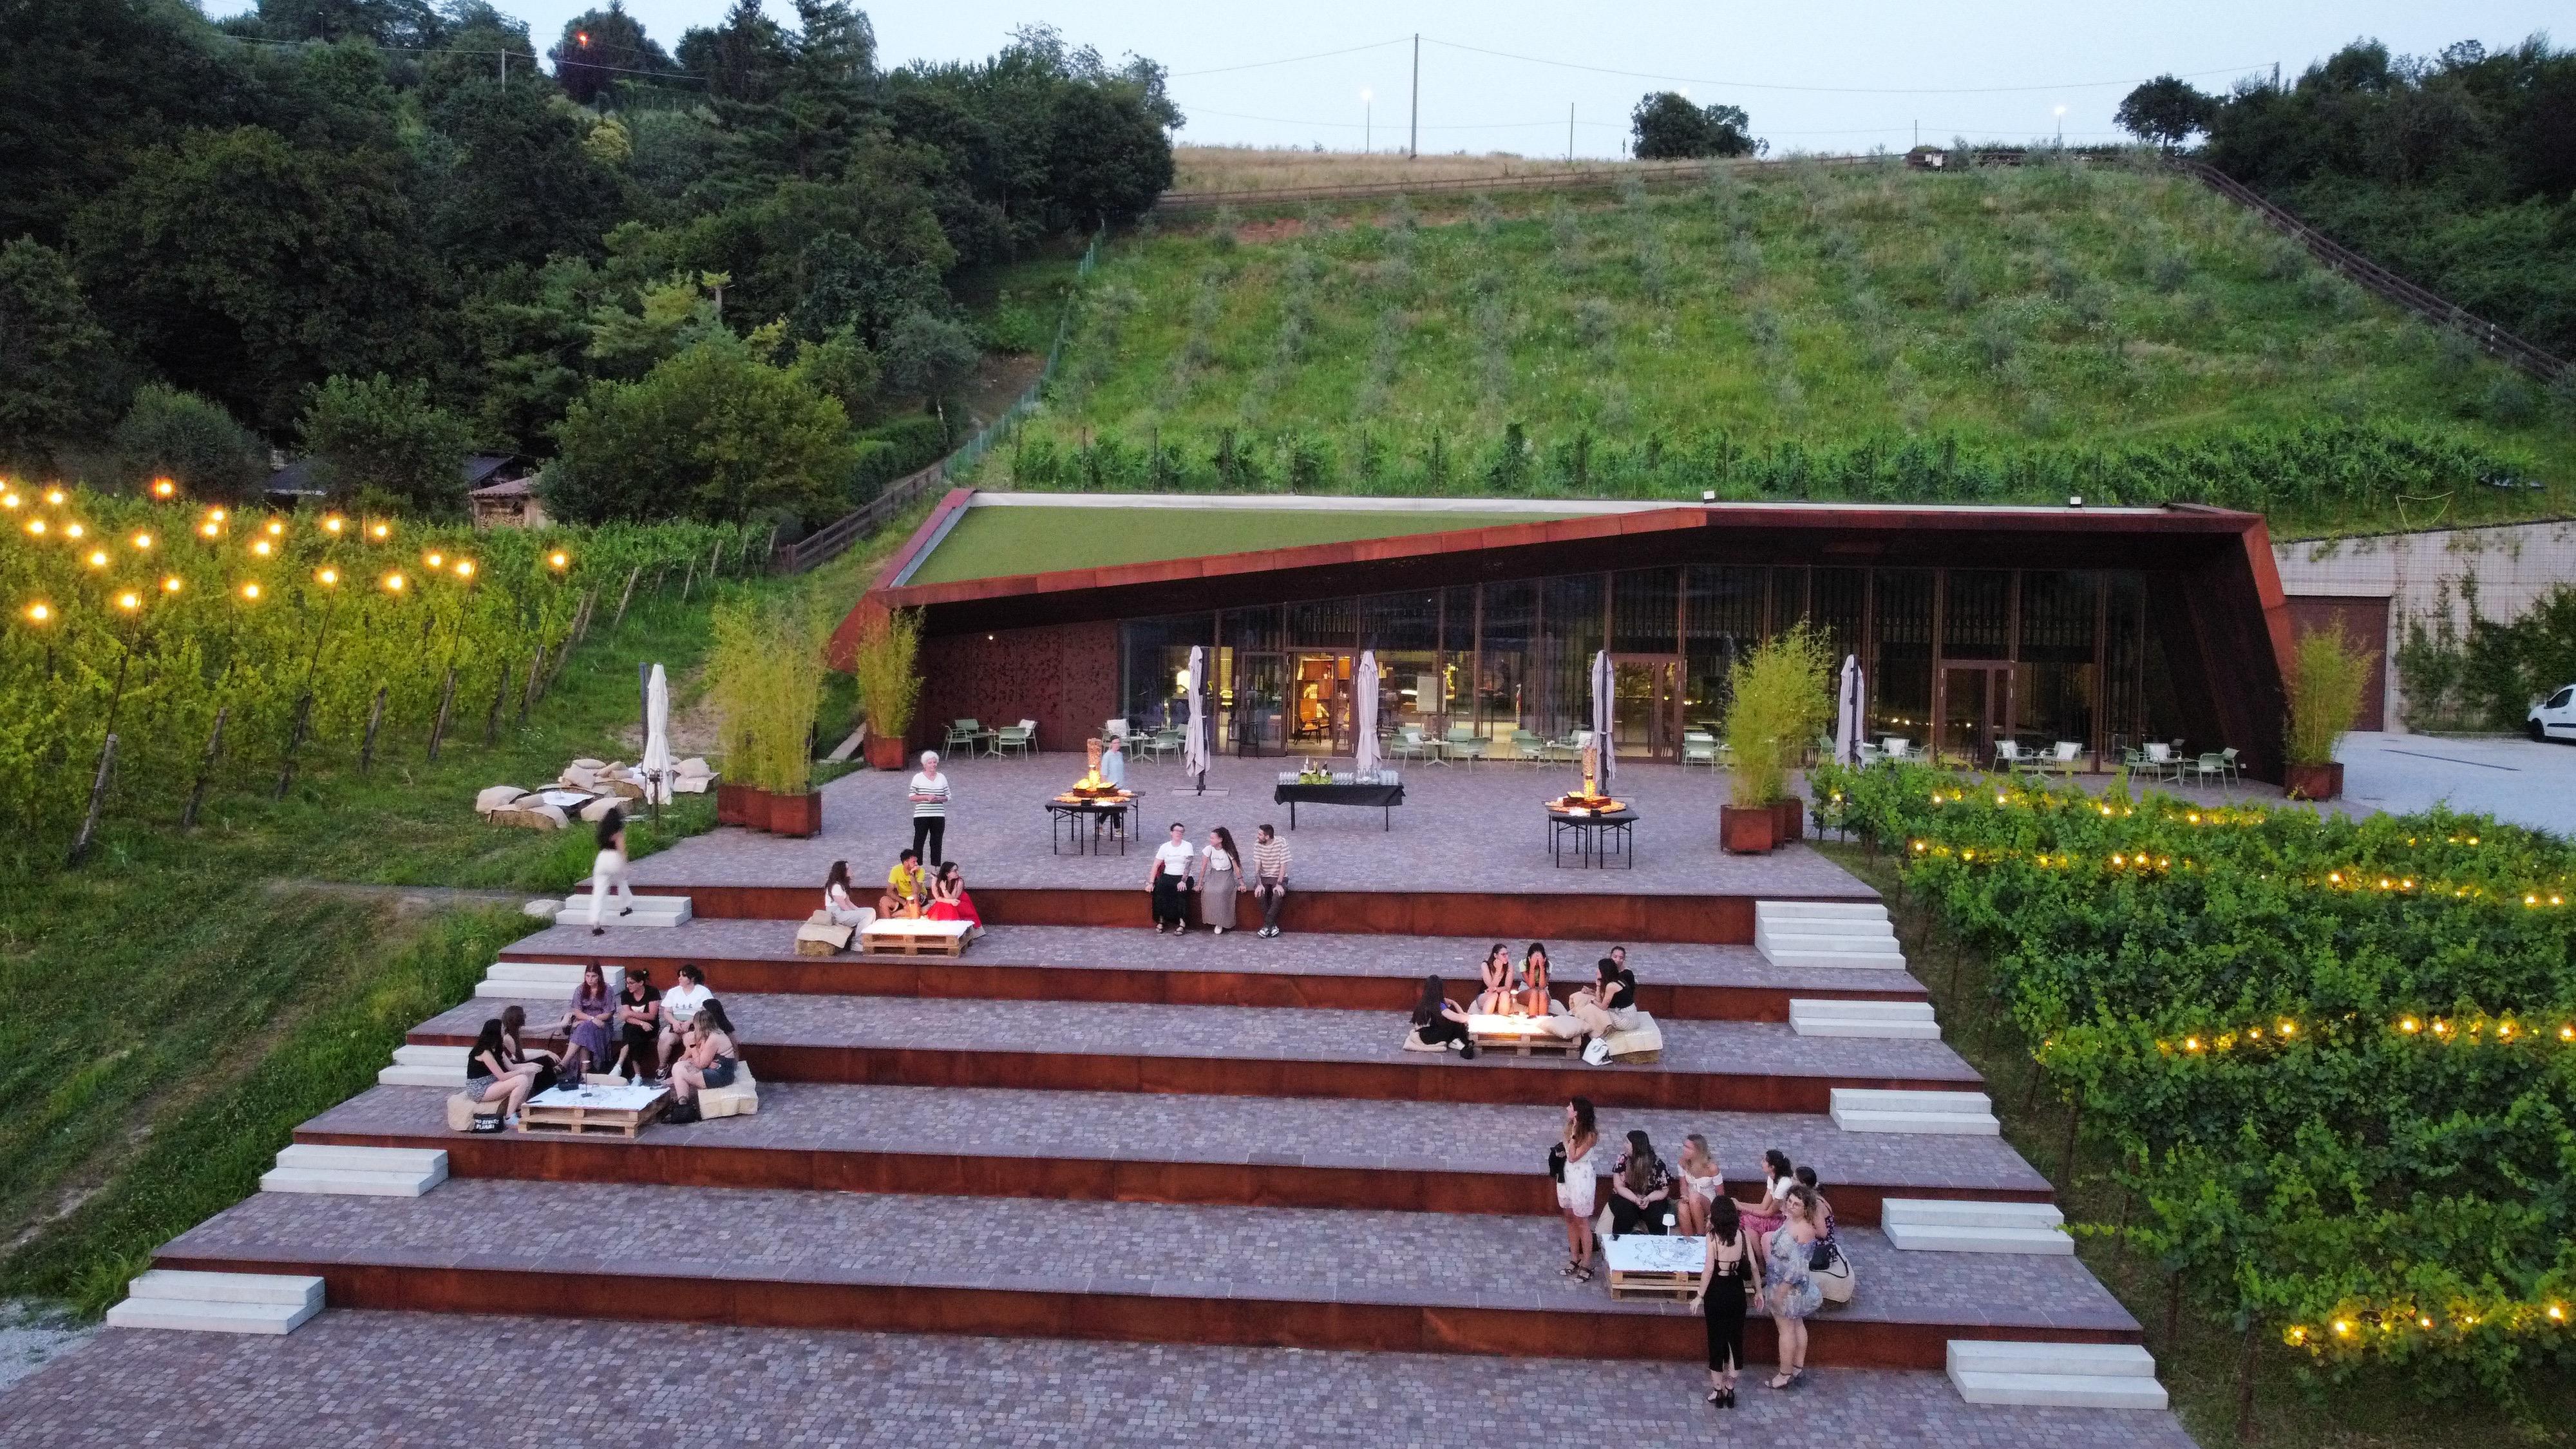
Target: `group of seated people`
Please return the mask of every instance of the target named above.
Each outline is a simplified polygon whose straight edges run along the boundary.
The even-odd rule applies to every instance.
[[[1560,1005],[1551,994],[1549,957],[1544,943],[1533,941],[1516,961],[1507,943],[1495,942],[1480,967],[1481,989],[1464,1008],[1445,995],[1445,985],[1437,975],[1427,977],[1412,1016],[1413,1038],[1425,1047],[1447,1047],[1470,1059],[1477,1053],[1467,1025],[1471,1016],[1488,1015],[1530,1018],[1548,1033],[1567,1041],[1588,1039],[1584,1060],[1597,1065],[1609,1060],[1608,1037],[1640,1028],[1643,1017],[1636,1005],[1636,978],[1627,965],[1627,947],[1617,946],[1596,962],[1596,981],[1575,991]]]
[[[504,1126],[515,1126],[528,1099],[558,1085],[579,1085],[595,1074],[641,1085],[669,1088],[676,1104],[665,1120],[692,1121],[700,1092],[733,1084],[740,1060],[733,1024],[694,963],[681,964],[676,983],[667,993],[656,988],[642,971],[627,972],[622,988],[612,993],[598,963],[588,963],[564,1018],[552,1029],[567,1038],[563,1053],[524,1047],[525,1010],[514,1004],[484,1023],[466,1063],[466,1091],[477,1104],[498,1104]]]
[[[967,922],[969,940],[983,933],[983,922],[964,881],[962,868],[952,860],[934,868],[925,868],[918,850],[906,848],[888,873],[886,886],[872,909],[859,905],[847,860],[835,860],[826,877],[823,911],[833,924],[859,929],[879,919],[923,919]]]

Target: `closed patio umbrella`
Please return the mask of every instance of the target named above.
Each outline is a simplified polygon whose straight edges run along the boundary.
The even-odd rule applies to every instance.
[[[1203,646],[1193,646],[1189,652],[1186,675],[1187,722],[1182,759],[1184,772],[1195,777],[1199,791],[1204,793],[1206,773],[1209,767],[1209,739],[1205,703],[1205,651]]]
[[[1862,717],[1864,702],[1863,674],[1855,655],[1847,655],[1840,684],[1835,742],[1835,759],[1839,764],[1856,764],[1859,758],[1858,750],[1864,725]]]
[[[1615,750],[1613,744],[1614,705],[1613,694],[1614,673],[1609,653],[1605,650],[1596,653],[1591,670],[1592,711],[1591,726],[1597,748],[1599,776],[1595,787],[1607,792],[1615,770]]]
[[[1352,720],[1356,773],[1363,777],[1376,773],[1381,767],[1377,727],[1379,704],[1379,677],[1373,651],[1363,651],[1358,659]]]
[[[648,800],[657,807],[670,802],[673,764],[669,732],[670,701],[666,674],[663,666],[657,662],[651,666],[645,693],[646,736],[638,768],[645,780]]]

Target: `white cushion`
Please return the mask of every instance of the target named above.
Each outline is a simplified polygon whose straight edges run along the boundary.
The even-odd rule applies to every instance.
[[[509,806],[529,792],[512,785],[497,785],[486,788],[477,794],[475,808],[477,813],[487,815]]]
[[[757,1083],[747,1062],[738,1062],[733,1083],[722,1088],[708,1087],[699,1093],[697,1099],[701,1116],[710,1119],[756,1114],[758,1107]]]

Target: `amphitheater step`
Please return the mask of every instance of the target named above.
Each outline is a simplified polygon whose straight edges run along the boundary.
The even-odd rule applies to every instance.
[[[1890,918],[1883,902],[1835,902],[1758,900],[1756,904],[1757,921],[1771,920],[1786,921],[1796,920],[1865,921],[1885,922]]]
[[[1756,902],[1755,946],[1765,958],[1784,968],[1904,968],[1904,959],[1883,904]]]
[[[1975,1404],[2164,1410],[2168,1394],[2154,1376],[2154,1359],[2143,1347],[2133,1344],[1955,1340],[1948,1344],[1947,1374],[1965,1401]]]
[[[1871,1001],[1795,998],[1790,1001],[1789,1019],[1793,1030],[1801,1036],[1839,1036],[1908,1039],[1938,1039],[1941,1031],[1929,1002]]]
[[[2074,1241],[2063,1229],[2063,1213],[2051,1203],[1982,1202],[1889,1198],[1882,1202],[1882,1227],[1891,1244],[1900,1250],[2031,1254],[2066,1256],[2074,1252]]]
[[[525,1000],[531,998],[568,998],[578,989],[586,968],[583,962],[518,961],[504,960],[495,962],[475,989],[478,999]],[[607,966],[604,971],[608,990],[614,994],[623,988],[624,968]]]
[[[392,1065],[380,1070],[377,1083],[388,1086],[435,1086],[463,1090],[469,1046],[461,1044],[452,1045],[407,1043],[396,1048]]]
[[[447,1154],[444,1150],[386,1147],[298,1144],[280,1150],[276,1166],[261,1176],[261,1190],[271,1192],[293,1192],[354,1196],[416,1197],[434,1188],[448,1177]]]
[[[153,1270],[132,1279],[128,1298],[110,1308],[105,1318],[109,1326],[276,1335],[288,1334],[318,1313],[324,1305],[325,1280],[319,1276]]]
[[[1856,1132],[1899,1132],[1985,1136],[2000,1136],[2000,1125],[1992,1113],[1990,1100],[1981,1092],[1874,1090],[1837,1087],[1832,1091],[1828,1113],[1840,1128]]]
[[[686,896],[655,896],[639,894],[632,903],[631,913],[625,913],[629,904],[621,897],[613,895],[606,902],[607,915],[597,924],[630,927],[676,927],[692,920],[691,898]],[[561,925],[578,925],[586,931],[591,925],[592,896],[584,892],[565,898],[555,919]]]

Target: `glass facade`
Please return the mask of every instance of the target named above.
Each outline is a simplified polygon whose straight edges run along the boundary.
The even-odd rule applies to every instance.
[[[1218,748],[1240,754],[1350,754],[1355,728],[1436,736],[1463,731],[1488,741],[1489,758],[1514,758],[1590,723],[1590,660],[1605,647],[1614,655],[1615,735],[1621,754],[1674,759],[1685,731],[1716,728],[1726,712],[1726,673],[1743,653],[1799,620],[1823,633],[1834,656],[1857,655],[1868,671],[1868,732],[1986,764],[1993,744],[2007,737],[2042,751],[2060,740],[2111,752],[2153,737],[2174,712],[2172,689],[2147,623],[2145,578],[2133,571],[1694,565],[1497,582],[1123,621],[1120,699],[1141,729],[1186,719],[1180,681],[1191,645],[1207,646]],[[1353,674],[1360,651],[1374,651],[1379,671],[1378,719],[1353,721]]]

